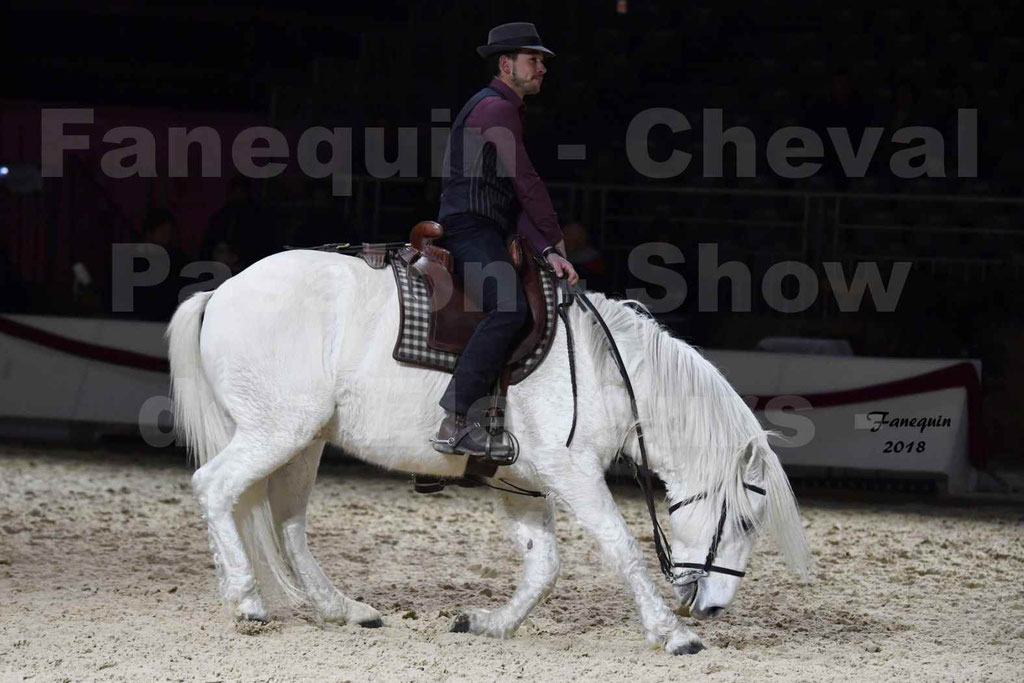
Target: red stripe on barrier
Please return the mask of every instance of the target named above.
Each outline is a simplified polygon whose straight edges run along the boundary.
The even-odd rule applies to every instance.
[[[59,335],[0,316],[0,333],[5,334],[72,355],[92,360],[149,371],[169,373],[169,364],[167,359],[140,353],[98,345],[69,338]]]
[[[812,408],[823,408],[888,399],[917,394],[927,393],[949,388],[964,388],[966,392],[968,440],[968,460],[974,467],[983,468],[988,460],[981,429],[982,409],[980,380],[974,365],[968,362],[961,362],[950,366],[907,378],[853,389],[802,395],[792,394],[808,401]],[[766,404],[777,396],[755,396],[756,403],[750,407],[763,410]]]

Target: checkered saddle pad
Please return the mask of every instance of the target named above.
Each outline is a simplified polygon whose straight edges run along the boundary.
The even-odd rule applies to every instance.
[[[394,255],[389,259],[398,289],[401,318],[398,336],[393,352],[395,360],[414,365],[451,373],[460,354],[437,350],[427,345],[428,335],[430,299],[426,285],[418,278],[410,276],[408,265],[402,258]],[[546,356],[554,337],[557,321],[557,288],[554,277],[549,271],[542,270],[540,274],[546,306],[547,321],[544,332],[535,348],[511,367],[509,384],[516,384],[531,374]]]

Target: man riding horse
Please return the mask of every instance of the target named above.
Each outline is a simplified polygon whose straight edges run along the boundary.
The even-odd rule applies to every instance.
[[[533,23],[519,22],[500,25],[489,31],[488,44],[477,48],[477,53],[490,63],[491,82],[468,101],[455,120],[449,138],[438,220],[445,230],[439,244],[450,251],[467,290],[476,282],[484,318],[479,322],[463,352],[440,403],[446,412],[434,440],[434,449],[477,457],[505,458],[511,452],[511,444],[487,440],[487,433],[468,417],[480,411],[479,402],[489,395],[503,367],[511,344],[528,316],[526,298],[505,244],[507,236],[515,230],[545,258],[559,277],[566,276],[573,285],[579,277],[565,256],[564,240],[548,191],[530,161],[523,143],[524,96],[539,93],[546,70],[545,56],[555,54],[544,47]]]

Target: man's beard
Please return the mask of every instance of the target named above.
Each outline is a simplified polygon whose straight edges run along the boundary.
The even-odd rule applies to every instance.
[[[519,77],[515,63],[513,63],[510,75],[510,82],[516,87],[526,92],[533,91],[540,88],[540,83],[535,80],[526,80]]]

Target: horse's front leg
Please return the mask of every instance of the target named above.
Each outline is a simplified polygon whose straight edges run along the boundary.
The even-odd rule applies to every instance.
[[[477,609],[465,611],[458,615],[451,626],[451,631],[466,632],[500,638],[506,638],[513,635],[535,606],[552,591],[557,578],[560,565],[554,528],[554,510],[550,502],[543,498],[534,498],[503,493],[502,498],[506,511],[510,518],[510,535],[517,544],[523,556],[523,574],[509,602],[496,610]]]
[[[607,561],[622,577],[633,593],[648,642],[652,644],[663,644],[666,650],[673,654],[694,654],[704,648],[698,636],[680,621],[665,602],[645,568],[644,559],[636,540],[629,530],[604,480],[603,472],[598,468],[586,469],[582,463],[578,466],[567,466],[554,473],[545,473],[546,482],[587,531],[596,539]]]

